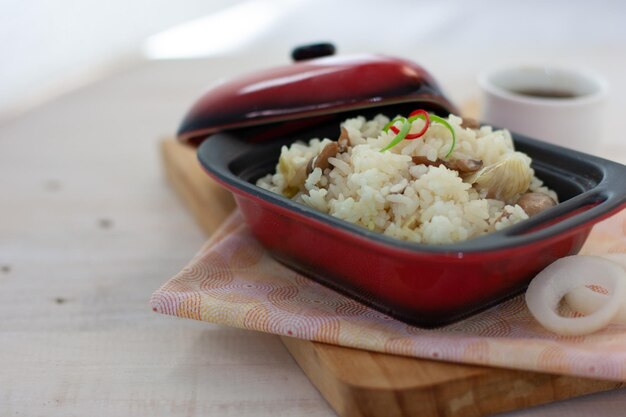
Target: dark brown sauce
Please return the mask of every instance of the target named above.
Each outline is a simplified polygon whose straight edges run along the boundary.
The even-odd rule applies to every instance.
[[[523,90],[518,90],[512,91],[517,94],[526,96],[542,98],[559,99],[563,99],[574,98],[578,95],[569,91],[561,90],[553,90],[531,89],[525,89]]]

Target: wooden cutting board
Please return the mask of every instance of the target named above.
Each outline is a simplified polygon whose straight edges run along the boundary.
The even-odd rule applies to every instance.
[[[479,417],[590,393],[618,388],[622,385],[613,382],[521,371],[455,364],[376,353],[286,337],[281,337],[284,344],[309,378],[339,415],[343,417],[379,416],[464,417]],[[162,154],[167,177],[208,236],[213,233],[235,206],[232,196],[218,185],[205,174],[197,161],[194,149],[170,139],[162,142]]]

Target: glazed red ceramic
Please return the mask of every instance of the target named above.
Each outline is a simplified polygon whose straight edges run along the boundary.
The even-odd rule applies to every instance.
[[[438,110],[444,113],[456,112],[455,107],[445,98],[436,82],[424,68],[410,61],[378,55],[360,55],[344,57],[332,56],[302,61],[289,65],[251,74],[214,86],[195,103],[183,121],[178,132],[179,139],[186,142],[199,143],[209,135],[224,130],[254,126],[260,126],[267,138],[275,133],[285,133],[304,124],[313,125],[339,113],[369,108],[402,107],[413,110],[416,103],[433,110]]]
[[[390,115],[405,114],[419,106],[444,115],[456,110],[443,95],[430,75],[417,65],[400,59],[376,56],[318,58],[238,79],[209,90],[191,110],[180,129],[181,140],[197,143],[206,139],[198,149],[198,157],[208,174],[232,191],[252,232],[276,259],[316,280],[408,323],[425,326],[445,324],[489,307],[522,291],[536,273],[558,258],[577,253],[595,223],[626,207],[626,166],[514,134],[515,147],[533,158],[533,167],[546,184],[560,195],[561,204],[530,219],[498,232],[471,240],[445,245],[426,245],[397,240],[330,216],[255,186],[256,179],[274,171],[282,145],[315,137],[338,137],[340,120],[358,114],[369,116],[382,112]]]

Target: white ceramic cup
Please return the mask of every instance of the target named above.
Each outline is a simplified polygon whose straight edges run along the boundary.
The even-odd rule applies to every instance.
[[[608,91],[608,84],[603,78],[590,72],[549,67],[531,66],[520,66],[487,71],[479,75],[479,82],[483,95],[481,120],[486,123],[569,148],[592,153],[597,149],[604,136],[603,127],[604,104]]]

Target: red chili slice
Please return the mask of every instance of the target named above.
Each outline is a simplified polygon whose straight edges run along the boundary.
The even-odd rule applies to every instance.
[[[419,115],[423,115],[425,119],[425,124],[423,128],[418,132],[414,134],[407,134],[405,139],[410,140],[418,138],[424,135],[428,129],[430,124],[430,118],[427,112],[423,109],[419,109],[414,111],[409,114],[409,119]],[[396,127],[392,125],[390,128],[395,134],[398,134],[400,130]]]

